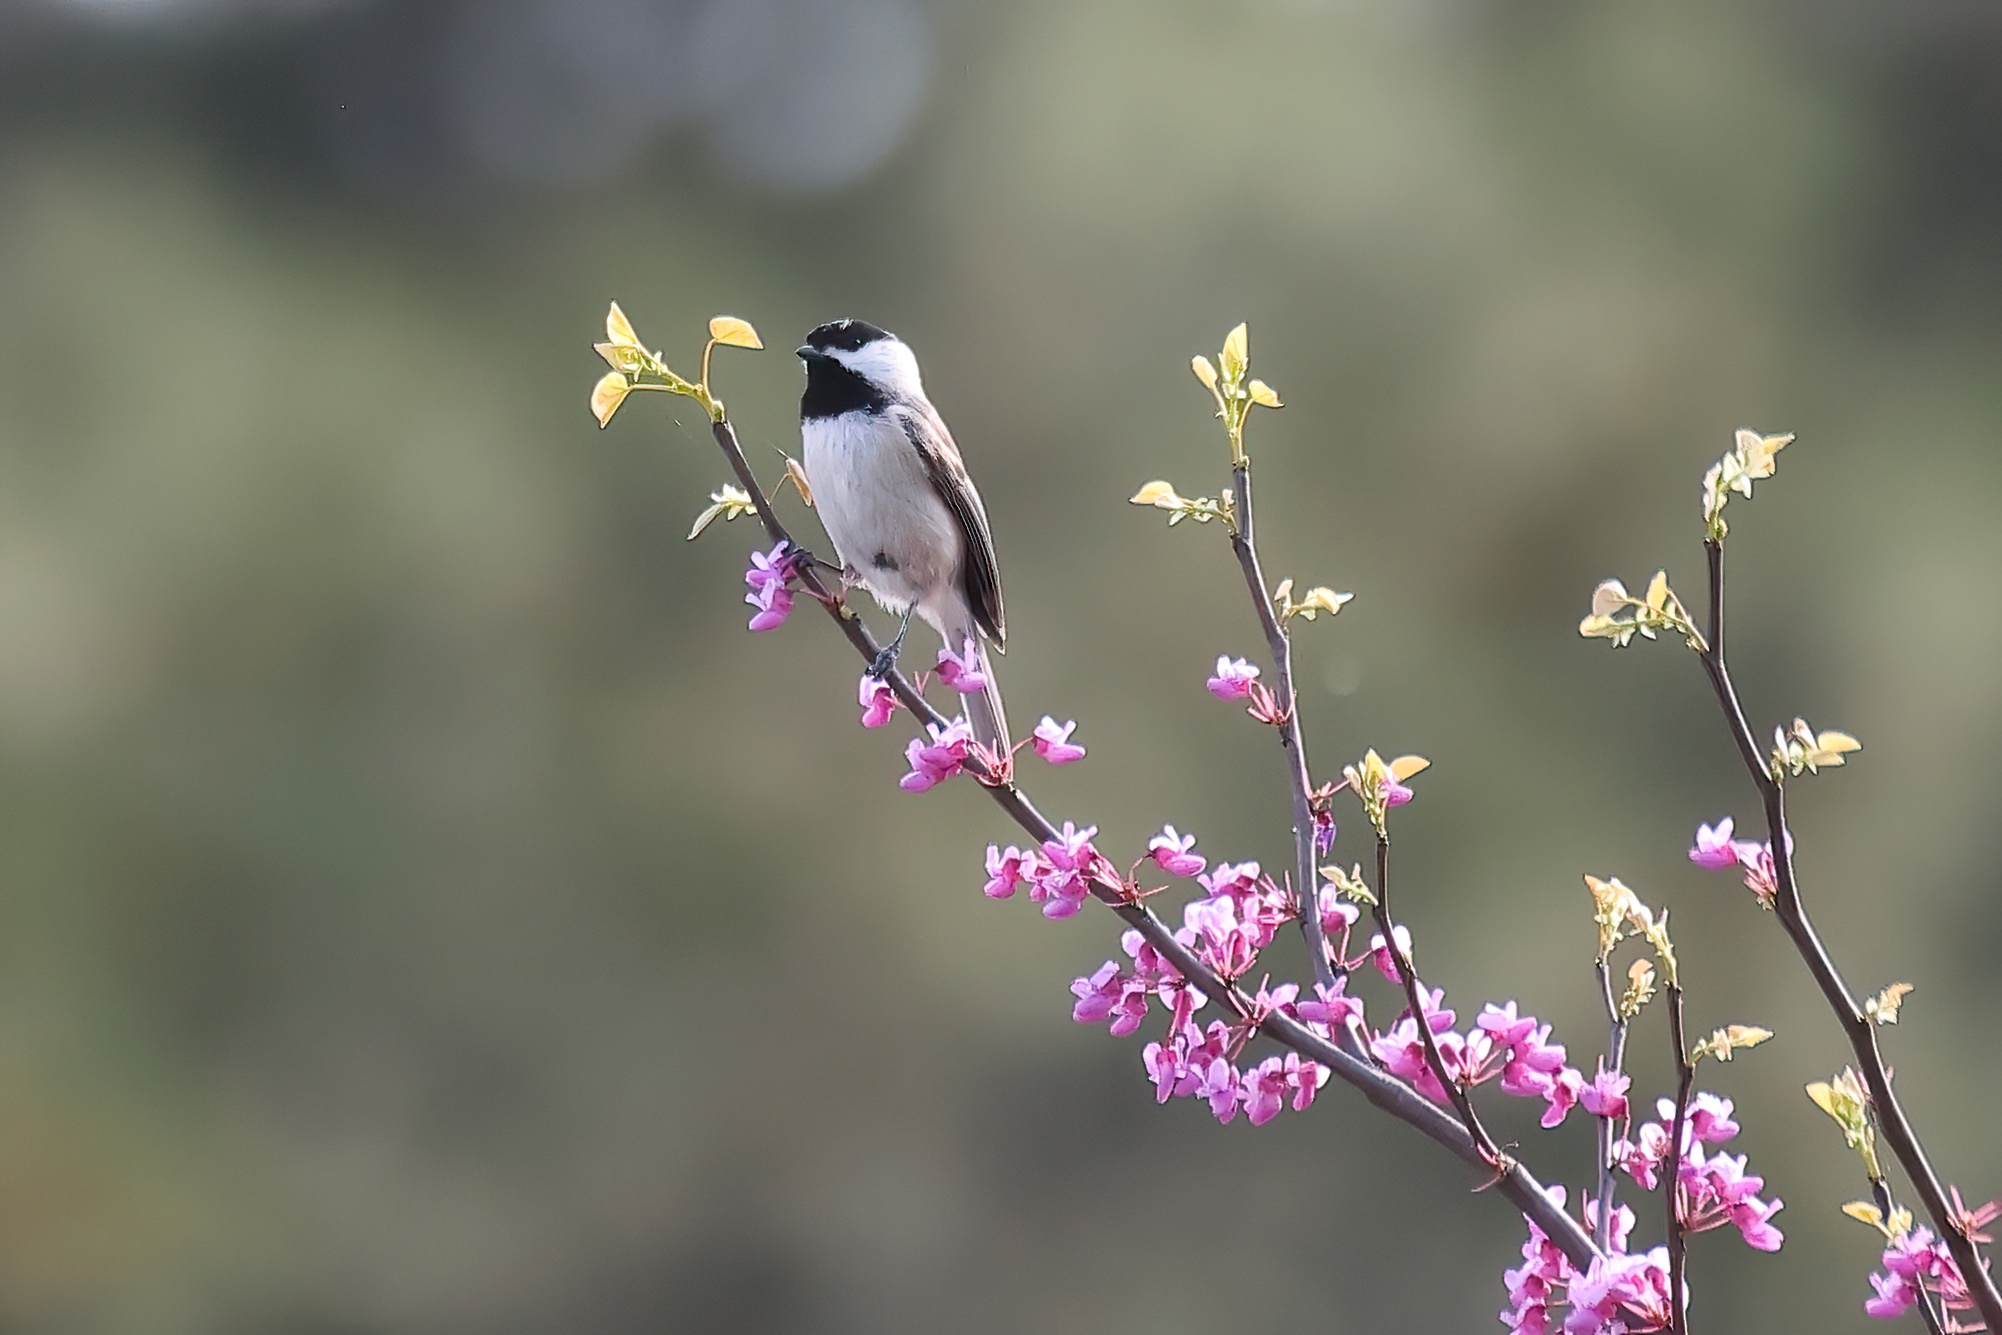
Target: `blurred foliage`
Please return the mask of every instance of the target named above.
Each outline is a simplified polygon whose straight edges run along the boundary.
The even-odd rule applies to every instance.
[[[1520,1225],[1432,1148],[1340,1091],[1256,1133],[1153,1102],[1136,1046],[1070,1024],[1066,983],[1115,949],[1102,916],[1056,926],[978,895],[980,846],[1010,833],[974,788],[899,793],[900,739],[853,726],[854,659],[815,619],[744,633],[742,524],[681,540],[725,475],[692,405],[647,395],[600,433],[582,407],[607,299],[662,338],[724,309],[756,322],[776,351],[718,362],[718,386],[768,480],[796,439],[789,331],[856,314],[910,340],[985,492],[1008,580],[1013,711],[1080,718],[1090,762],[1035,778],[1037,800],[1131,850],[1170,820],[1218,856],[1287,862],[1285,780],[1272,740],[1201,690],[1210,663],[1258,644],[1217,525],[1165,529],[1124,501],[1151,477],[1217,495],[1228,463],[1188,359],[1244,319],[1289,406],[1253,432],[1268,568],[1358,594],[1340,618],[1298,628],[1316,770],[1373,746],[1432,758],[1421,799],[1398,815],[1398,889],[1426,971],[1463,1010],[1509,995],[1597,1049],[1589,870],[1672,906],[1693,1031],[1747,1021],[1779,1037],[1703,1081],[1739,1101],[1752,1162],[1788,1202],[1778,1256],[1696,1239],[1697,1318],[1706,1330],[1860,1330],[1873,1237],[1837,1213],[1860,1189],[1853,1156],[1801,1090],[1845,1059],[1811,986],[1748,895],[1683,860],[1695,823],[1754,806],[1694,662],[1674,643],[1612,657],[1573,632],[1599,579],[1658,568],[1699,587],[1702,473],[1742,426],[1799,433],[1781,476],[1732,509],[1733,664],[1760,732],[1801,714],[1851,731],[1871,749],[1798,797],[1802,882],[1858,992],[1916,982],[1888,1048],[1937,1163],[1977,1201],[1999,1189],[1991,965],[2002,938],[1989,743],[2002,728],[2002,609],[1977,593],[2001,566],[2002,25],[1957,4],[1612,6],[1549,0],[1114,0],[922,7],[916,0],[13,1],[0,33],[0,1329],[31,1332],[1074,1331],[1489,1329]],[[1503,1125],[1547,1179],[1585,1177],[1588,1135]],[[1642,1097],[1669,1080],[1663,1041],[1644,1021],[1631,1049]]]

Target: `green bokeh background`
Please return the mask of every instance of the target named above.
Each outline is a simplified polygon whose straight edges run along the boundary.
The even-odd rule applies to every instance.
[[[1863,1191],[1853,1158],[1798,1090],[1842,1064],[1842,1042],[1768,916],[1682,856],[1694,825],[1754,806],[1693,660],[1661,644],[1615,655],[1573,633],[1595,581],[1667,569],[1693,601],[1700,581],[1697,479],[1740,425],[1799,433],[1775,480],[1732,508],[1733,658],[1757,727],[1802,715],[1864,739],[1856,764],[1798,787],[1799,867],[1827,938],[1858,989],[1918,984],[1886,1046],[1935,1162],[1976,1201],[2001,1192],[1995,992],[2002,464],[2002,28],[1961,8],[1362,0],[1046,0],[926,8],[927,89],[892,152],[833,190],[754,183],[687,127],[575,181],[499,181],[445,157],[371,177],[330,146],[344,114],[421,141],[421,56],[447,5],[14,5],[0,91],[0,1331],[222,1333],[1476,1331],[1493,1325],[1521,1226],[1458,1165],[1342,1088],[1258,1131],[1153,1101],[1134,1043],[1070,1023],[1067,984],[1116,948],[1105,914],[1055,924],[979,895],[981,847],[1012,832],[973,786],[900,793],[902,733],[854,726],[855,660],[816,612],[764,637],[744,632],[745,524],[682,538],[724,469],[694,413],[641,397],[601,434],[583,410],[606,300],[684,363],[717,310],[753,319],[773,351],[719,355],[717,382],[766,476],[795,444],[796,335],[841,314],[877,320],[912,342],[987,498],[1007,579],[1011,713],[1079,719],[1088,763],[1030,775],[1036,800],[1131,855],[1166,820],[1218,857],[1288,861],[1278,748],[1200,686],[1214,656],[1260,648],[1221,535],[1124,505],[1149,477],[1213,494],[1228,458],[1186,362],[1248,319],[1256,368],[1290,404],[1253,422],[1267,569],[1359,595],[1299,638],[1310,754],[1323,778],[1370,745],[1435,760],[1398,822],[1398,891],[1426,972],[1462,1009],[1507,996],[1555,1023],[1587,1067],[1600,1043],[1583,872],[1617,874],[1672,911],[1697,1029],[1753,1021],[1780,1037],[1702,1082],[1738,1100],[1753,1166],[1784,1199],[1785,1250],[1767,1258],[1718,1233],[1692,1245],[1700,1329],[1861,1331],[1873,1237],[1835,1211]],[[1547,1181],[1584,1181],[1592,1156],[1583,1124],[1547,1135],[1516,1106],[1496,1118]],[[1658,1021],[1636,1040],[1637,1089],[1668,1088]]]

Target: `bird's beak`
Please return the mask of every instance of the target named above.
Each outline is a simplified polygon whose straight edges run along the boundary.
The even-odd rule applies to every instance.
[[[825,355],[812,347],[807,345],[802,345],[795,350],[797,356],[803,360],[825,359]]]

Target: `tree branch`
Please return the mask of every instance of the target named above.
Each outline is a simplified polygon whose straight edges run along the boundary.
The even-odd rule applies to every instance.
[[[1514,1159],[1497,1167],[1453,1116],[1395,1077],[1332,1043],[1289,1015],[1275,1010],[1257,1019],[1257,1029],[1276,1042],[1325,1067],[1361,1093],[1368,1102],[1409,1125],[1494,1179],[1497,1191],[1548,1236],[1582,1272],[1600,1252],[1584,1229],[1550,1199],[1541,1183]],[[1125,886],[1096,879],[1091,892],[1145,939],[1205,996],[1243,1020],[1256,1014],[1250,998],[1197,959],[1145,905],[1128,898]],[[975,757],[968,765],[990,796],[1018,826],[1041,843],[1057,838],[1058,832],[1010,778],[996,774]],[[750,468],[728,420],[712,423],[712,435],[752,500],[770,539],[797,547]],[[830,592],[809,565],[801,567],[801,585],[819,601],[868,664],[874,662],[879,646],[837,592]],[[945,720],[897,669],[885,680],[901,701],[923,722],[942,725]]]
[[[1264,632],[1273,666],[1274,695],[1283,720],[1278,731],[1286,754],[1293,807],[1295,851],[1295,900],[1317,984],[1332,987],[1335,977],[1321,924],[1318,903],[1319,883],[1312,808],[1312,789],[1292,669],[1290,634],[1275,612],[1271,592],[1264,579],[1256,544],[1251,484],[1251,466],[1248,458],[1233,468],[1235,526],[1230,539]]]
[[[2002,1298],[1975,1245],[1954,1221],[1945,1194],[1917,1136],[1897,1098],[1877,1044],[1875,1021],[1861,1010],[1819,938],[1802,901],[1792,862],[1791,838],[1786,821],[1784,784],[1769,768],[1748,725],[1725,662],[1723,644],[1724,572],[1722,542],[1706,540],[1709,593],[1709,646],[1700,656],[1748,771],[1761,796],[1776,873],[1775,913],[1849,1040],[1884,1135],[1942,1241],[1946,1244],[1990,1331],[2002,1331]]]

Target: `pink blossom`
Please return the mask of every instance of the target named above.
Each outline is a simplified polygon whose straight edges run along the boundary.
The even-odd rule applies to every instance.
[[[1887,1273],[1868,1276],[1877,1296],[1865,1302],[1864,1309],[1870,1316],[1886,1319],[1897,1317],[1920,1301],[1921,1293],[1931,1293],[1946,1312],[1968,1312],[1976,1306],[1956,1262],[1942,1241],[1936,1239],[1929,1228],[1920,1226],[1898,1236],[1883,1250],[1881,1259]],[[1949,1323],[1946,1330],[1969,1329]]]
[[[1183,908],[1184,926],[1176,935],[1190,945],[1205,965],[1224,977],[1233,979],[1242,976],[1255,962],[1261,945],[1257,939],[1259,928],[1240,919],[1237,902],[1225,895],[1191,902]]]
[[[1563,1290],[1575,1275],[1569,1260],[1534,1221],[1525,1216],[1529,1236],[1522,1249],[1524,1265],[1505,1272],[1504,1278],[1511,1309],[1501,1314],[1501,1320],[1514,1335],[1551,1335],[1553,1318],[1552,1307],[1563,1300]],[[1560,1185],[1548,1188],[1546,1193],[1560,1209],[1565,1203],[1565,1189]]]
[[[986,867],[988,879],[983,891],[989,898],[1004,899],[1012,897],[1017,887],[1033,876],[1037,856],[1033,851],[1025,852],[1011,845],[1004,850],[990,843],[986,855]]]
[[[1731,838],[1734,827],[1733,819],[1727,816],[1714,827],[1700,823],[1693,846],[1688,851],[1688,859],[1703,869],[1716,871],[1747,863],[1756,855],[1759,845],[1748,841],[1735,841]]]
[[[1324,855],[1331,850],[1337,838],[1338,830],[1331,809],[1324,806],[1315,808],[1312,814],[1314,823],[1314,846],[1317,854]]]
[[[982,653],[976,641],[966,640],[959,655],[944,646],[940,649],[937,660],[937,675],[940,681],[962,695],[978,694],[986,690],[988,680],[983,670],[984,664]]]
[[[1413,790],[1399,781],[1393,776],[1386,775],[1381,788],[1381,794],[1386,807],[1395,807],[1403,805],[1411,801],[1414,795]]]
[[[1386,946],[1384,937],[1379,933],[1372,936],[1370,946],[1375,966],[1386,979],[1392,982],[1398,982],[1402,979],[1391,951]],[[1408,929],[1402,924],[1395,924],[1393,934],[1400,954],[1409,960],[1411,951],[1411,936]]]
[[[970,725],[964,718],[956,718],[946,725],[926,724],[929,740],[915,739],[907,746],[907,759],[911,770],[898,782],[906,791],[924,791],[961,772],[974,743]]]
[[[883,681],[865,673],[859,680],[858,699],[863,711],[861,721],[865,728],[881,728],[889,723],[899,703],[894,691]]]
[[[1080,1023],[1096,1023],[1105,1019],[1124,990],[1118,964],[1109,960],[1091,976],[1075,979],[1070,988],[1077,1000],[1073,1010],[1073,1019]]]
[[[744,579],[751,588],[744,601],[758,610],[748,623],[752,631],[768,631],[782,625],[790,613],[794,596],[787,585],[796,574],[795,558],[787,542],[781,541],[767,553],[753,551]]]
[[[1364,1019],[1364,1007],[1361,999],[1347,995],[1347,974],[1334,979],[1332,985],[1316,984],[1314,999],[1299,1002],[1296,1008],[1299,1019],[1312,1025],[1319,1025],[1332,1032]]]
[[[1036,876],[1032,880],[1029,893],[1031,901],[1041,904],[1044,916],[1053,919],[1067,918],[1076,914],[1090,893],[1091,877],[1097,874],[1104,859],[1091,845],[1090,838],[1097,833],[1095,826],[1079,831],[1068,820],[1056,837],[1044,842]]]
[[[1228,701],[1246,698],[1251,692],[1251,683],[1260,676],[1260,669],[1243,659],[1232,659],[1225,655],[1218,658],[1214,674],[1206,682],[1207,689],[1218,699]]]
[[[1200,1069],[1196,1096],[1206,1099],[1218,1121],[1226,1124],[1233,1120],[1240,1106],[1241,1076],[1235,1066],[1224,1056],[1215,1056]]]
[[[1342,897],[1340,891],[1333,884],[1322,884],[1317,893],[1317,904],[1323,936],[1333,943],[1338,939],[1345,944],[1348,934],[1360,918],[1360,908]]]
[[[1168,825],[1148,843],[1148,853],[1158,866],[1172,875],[1184,877],[1196,876],[1204,870],[1207,860],[1191,851],[1197,839],[1194,834],[1180,835],[1172,825]]]
[[[1622,1072],[1604,1070],[1603,1058],[1594,1078],[1579,1090],[1579,1104],[1589,1115],[1610,1119],[1621,1119],[1628,1116],[1629,1104],[1626,1094],[1631,1079]]]
[[[1732,1100],[1704,1092],[1696,1092],[1686,1111],[1686,1123],[1696,1140],[1710,1144],[1726,1143],[1738,1134],[1740,1127],[1732,1118],[1734,1107]],[[1663,1099],[1660,1105],[1666,1105],[1663,1117],[1672,1120],[1673,1103]]]
[[[1550,1086],[1545,1092],[1546,1108],[1539,1120],[1539,1125],[1545,1129],[1553,1128],[1564,1121],[1571,1107],[1576,1103],[1584,1085],[1582,1074],[1575,1069],[1566,1067],[1556,1073],[1552,1078]]]
[[[1244,1111],[1252,1125],[1257,1126],[1268,1122],[1282,1110],[1289,1087],[1282,1059],[1270,1056],[1242,1077],[1240,1095]]]
[[[1595,1258],[1585,1275],[1572,1277],[1566,1294],[1572,1309],[1561,1328],[1569,1335],[1593,1335],[1597,1332],[1628,1329],[1647,1330],[1667,1327],[1671,1317],[1667,1247],[1658,1247],[1643,1255],[1615,1254]],[[1614,1324],[1623,1311],[1639,1319],[1634,1324]]]
[[[1072,763],[1085,757],[1086,749],[1067,740],[1078,725],[1074,720],[1060,726],[1047,714],[1034,730],[1032,744],[1035,752],[1050,764],[1059,766]]]

